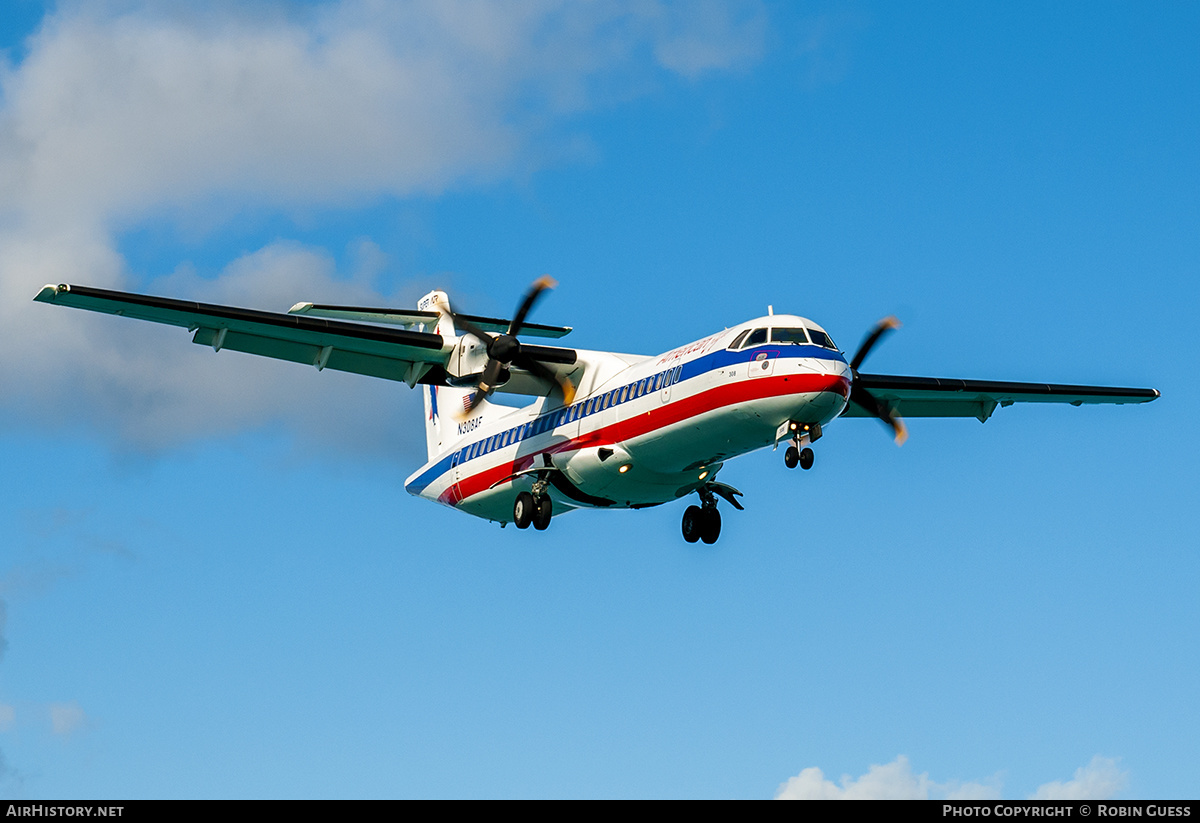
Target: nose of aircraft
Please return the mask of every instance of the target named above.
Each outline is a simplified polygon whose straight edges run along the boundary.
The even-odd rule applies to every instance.
[[[839,379],[837,383],[831,390],[841,395],[844,399],[848,399],[849,395],[850,387],[853,377],[853,372],[851,368],[847,363],[839,361],[829,361],[828,374]]]

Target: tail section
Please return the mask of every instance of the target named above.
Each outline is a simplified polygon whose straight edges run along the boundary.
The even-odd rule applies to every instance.
[[[470,424],[465,419],[465,410],[475,389],[469,387],[464,389],[442,386],[422,385],[425,416],[425,422],[428,458],[432,459],[444,451],[463,433],[460,428]],[[435,290],[421,299],[417,308],[422,311],[437,311],[440,316],[436,326],[432,331],[446,338],[455,338],[457,334],[450,311],[449,299],[445,292]],[[478,419],[483,408],[478,408],[472,417]]]

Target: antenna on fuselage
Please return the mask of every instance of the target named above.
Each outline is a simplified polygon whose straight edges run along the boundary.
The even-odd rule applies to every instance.
[[[773,316],[773,307],[772,305],[768,305],[768,314],[769,316]]]

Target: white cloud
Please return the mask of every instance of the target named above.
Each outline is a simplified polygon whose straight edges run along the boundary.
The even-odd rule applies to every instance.
[[[153,283],[131,275],[113,234],[150,220],[213,226],[247,209],[294,211],[366,203],[521,174],[572,153],[571,114],[622,100],[672,74],[688,77],[749,64],[762,48],[763,22],[757,3],[680,5],[652,2],[579,3],[551,0],[516,3],[428,0],[397,4],[360,0],[304,6],[298,11],[276,4],[115,2],[67,3],[43,22],[19,64],[0,69],[0,343],[0,414],[55,423],[95,421],[142,448],[265,424],[311,435],[330,429],[347,444],[395,436],[395,405],[412,403],[403,387],[325,372],[317,379],[297,367],[198,350],[176,329],[155,329],[31,303],[41,284],[67,282],[255,304],[282,311],[299,299],[412,303],[416,294],[379,294],[371,271],[337,271],[325,250],[276,243],[231,262],[214,283],[183,270]]]
[[[955,799],[986,799],[998,797],[998,788],[982,783],[936,783],[930,779],[928,773],[914,774],[907,757],[901,755],[890,763],[870,766],[867,773],[856,778],[844,774],[839,785],[825,778],[821,769],[814,767],[807,768],[781,785],[775,795],[775,799],[805,800],[922,799],[938,798]]]
[[[69,736],[83,727],[87,720],[86,715],[77,702],[73,701],[65,703],[52,703],[48,705],[48,712],[51,724],[51,730],[56,735]]]
[[[827,779],[821,769],[814,767],[807,768],[781,785],[775,795],[776,799],[828,799],[843,800],[866,799],[946,799],[969,800],[999,799],[1001,787],[998,776],[982,782],[934,782],[927,773],[914,774],[907,757],[901,755],[890,763],[870,766],[867,773],[856,778],[844,774],[838,785]],[[1099,800],[1111,798],[1127,785],[1128,773],[1120,771],[1116,760],[1096,755],[1088,765],[1077,769],[1072,780],[1065,782],[1054,781],[1041,785],[1029,799]]]
[[[1117,759],[1095,755],[1089,764],[1076,770],[1072,779],[1066,782],[1054,781],[1041,785],[1029,798],[1035,800],[1096,800],[1111,799],[1118,792],[1125,788],[1128,782],[1128,772],[1124,772],[1119,769]]]

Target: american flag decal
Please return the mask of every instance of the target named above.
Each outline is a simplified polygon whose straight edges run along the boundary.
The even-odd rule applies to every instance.
[[[463,396],[462,400],[463,404],[464,411],[470,411],[472,403],[476,393],[474,391]]]

